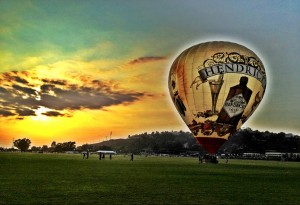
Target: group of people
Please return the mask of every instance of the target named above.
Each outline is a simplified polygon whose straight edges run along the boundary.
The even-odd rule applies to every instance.
[[[87,152],[82,152],[83,156],[83,159],[88,159],[89,157],[89,150],[85,151]],[[105,153],[103,153],[99,152],[98,154],[99,156],[99,160],[105,159]],[[130,156],[130,158],[131,156],[130,161],[133,161],[134,156],[132,152]],[[112,154],[109,155],[110,160],[112,160]]]
[[[199,164],[202,163],[217,163],[215,164],[219,163],[219,162],[216,156],[215,155],[211,155],[207,154],[203,156],[199,155],[198,160],[199,158]],[[228,159],[227,157],[225,162],[226,164],[228,163]]]
[[[199,164],[202,163],[217,163],[220,161],[218,161],[216,156],[215,155],[211,155],[207,154],[203,156],[199,155]]]
[[[89,157],[89,150],[85,151],[87,152],[83,152],[83,159],[88,159]]]
[[[102,152],[98,153],[99,157],[99,160],[104,159],[105,159],[105,153],[100,153]],[[112,158],[112,154],[111,153],[109,157],[111,161]]]

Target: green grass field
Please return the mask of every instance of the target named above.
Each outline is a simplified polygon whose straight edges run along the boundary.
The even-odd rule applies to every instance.
[[[135,156],[134,161],[130,161],[130,156],[114,156],[112,160],[107,159],[99,161],[96,155],[91,155],[90,159],[82,159],[82,155],[52,154],[10,153],[0,153],[0,166],[1,170],[0,181],[0,204],[123,204],[246,204],[289,204],[300,205],[300,163],[269,161],[232,160],[227,164],[221,160],[219,164],[198,164],[198,158],[153,157]]]

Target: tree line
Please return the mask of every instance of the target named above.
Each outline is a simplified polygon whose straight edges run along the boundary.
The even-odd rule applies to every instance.
[[[13,142],[14,147],[12,148],[6,148],[0,147],[0,151],[16,151],[15,146],[19,151],[24,152],[28,151],[37,152],[61,152],[72,151],[76,150],[76,142],[74,141],[65,142],[61,143],[57,143],[54,141],[52,142],[50,146],[45,145],[41,146],[32,146],[29,150],[29,148],[31,144],[31,140],[26,138],[22,138],[24,139],[18,139],[14,141]]]
[[[129,136],[127,139],[106,141],[101,143],[95,144],[96,146],[103,145],[110,147],[114,150],[121,152],[146,153],[163,154],[161,153],[169,154],[196,153],[204,154],[205,152],[190,132],[177,131],[173,132],[159,132],[145,133]],[[252,152],[264,154],[265,152],[274,151],[288,153],[300,153],[300,138],[298,135],[288,134],[282,132],[278,133],[273,133],[265,130],[264,132],[248,128],[240,130],[225,143],[223,145],[219,150],[219,154],[223,153],[240,155],[241,153]]]
[[[278,133],[274,133],[267,131],[262,132],[257,130],[253,130],[249,128],[245,128],[247,129],[242,129],[233,136],[221,149],[223,152],[239,154],[247,152],[254,152],[263,154],[269,151],[273,151],[285,153],[300,153],[300,139],[299,135],[287,134],[283,132]]]
[[[104,146],[109,147],[114,150],[120,153],[131,153],[138,154],[142,153],[147,154],[172,154],[177,155],[181,153],[190,152],[202,152],[204,151],[198,143],[190,132],[178,131],[174,131],[168,132],[170,131],[159,132],[155,132],[147,133],[147,132],[140,134],[133,135],[129,135],[127,139],[118,139],[106,141],[99,143],[91,145],[91,147],[95,147]]]
[[[157,132],[156,132],[136,134],[137,135],[130,135],[124,139],[114,139],[93,144],[85,144],[80,146],[76,146],[76,142],[72,141],[58,143],[54,141],[49,146],[45,145],[41,146],[42,147],[33,146],[29,149],[31,143],[30,139],[24,138],[15,140],[13,145],[21,151],[44,152],[62,152],[73,151],[80,152],[88,150],[92,152],[99,150],[113,150],[119,153],[131,153],[138,154],[142,153],[149,154],[172,154],[176,155],[188,153],[197,153],[204,154],[205,152],[190,132],[178,131],[171,131]],[[300,137],[297,135],[287,134],[282,132],[278,133],[274,133],[267,131],[263,132],[246,128],[239,131],[233,136],[220,148],[219,153],[240,154],[247,152],[264,153],[267,151],[273,151],[289,153],[300,153]],[[8,149],[0,148],[0,150],[10,150]]]

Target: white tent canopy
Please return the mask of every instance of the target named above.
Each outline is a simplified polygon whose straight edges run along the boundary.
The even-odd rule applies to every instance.
[[[98,150],[97,153],[110,154],[116,154],[116,152],[115,151],[103,150]]]

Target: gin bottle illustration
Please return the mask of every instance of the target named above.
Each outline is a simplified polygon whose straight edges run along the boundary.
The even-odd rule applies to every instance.
[[[235,129],[238,123],[241,118],[244,111],[250,99],[252,94],[252,90],[247,87],[248,79],[248,77],[244,76],[242,76],[238,85],[231,87],[222,109],[221,110],[218,116],[217,123],[229,124],[233,130],[234,129]]]

